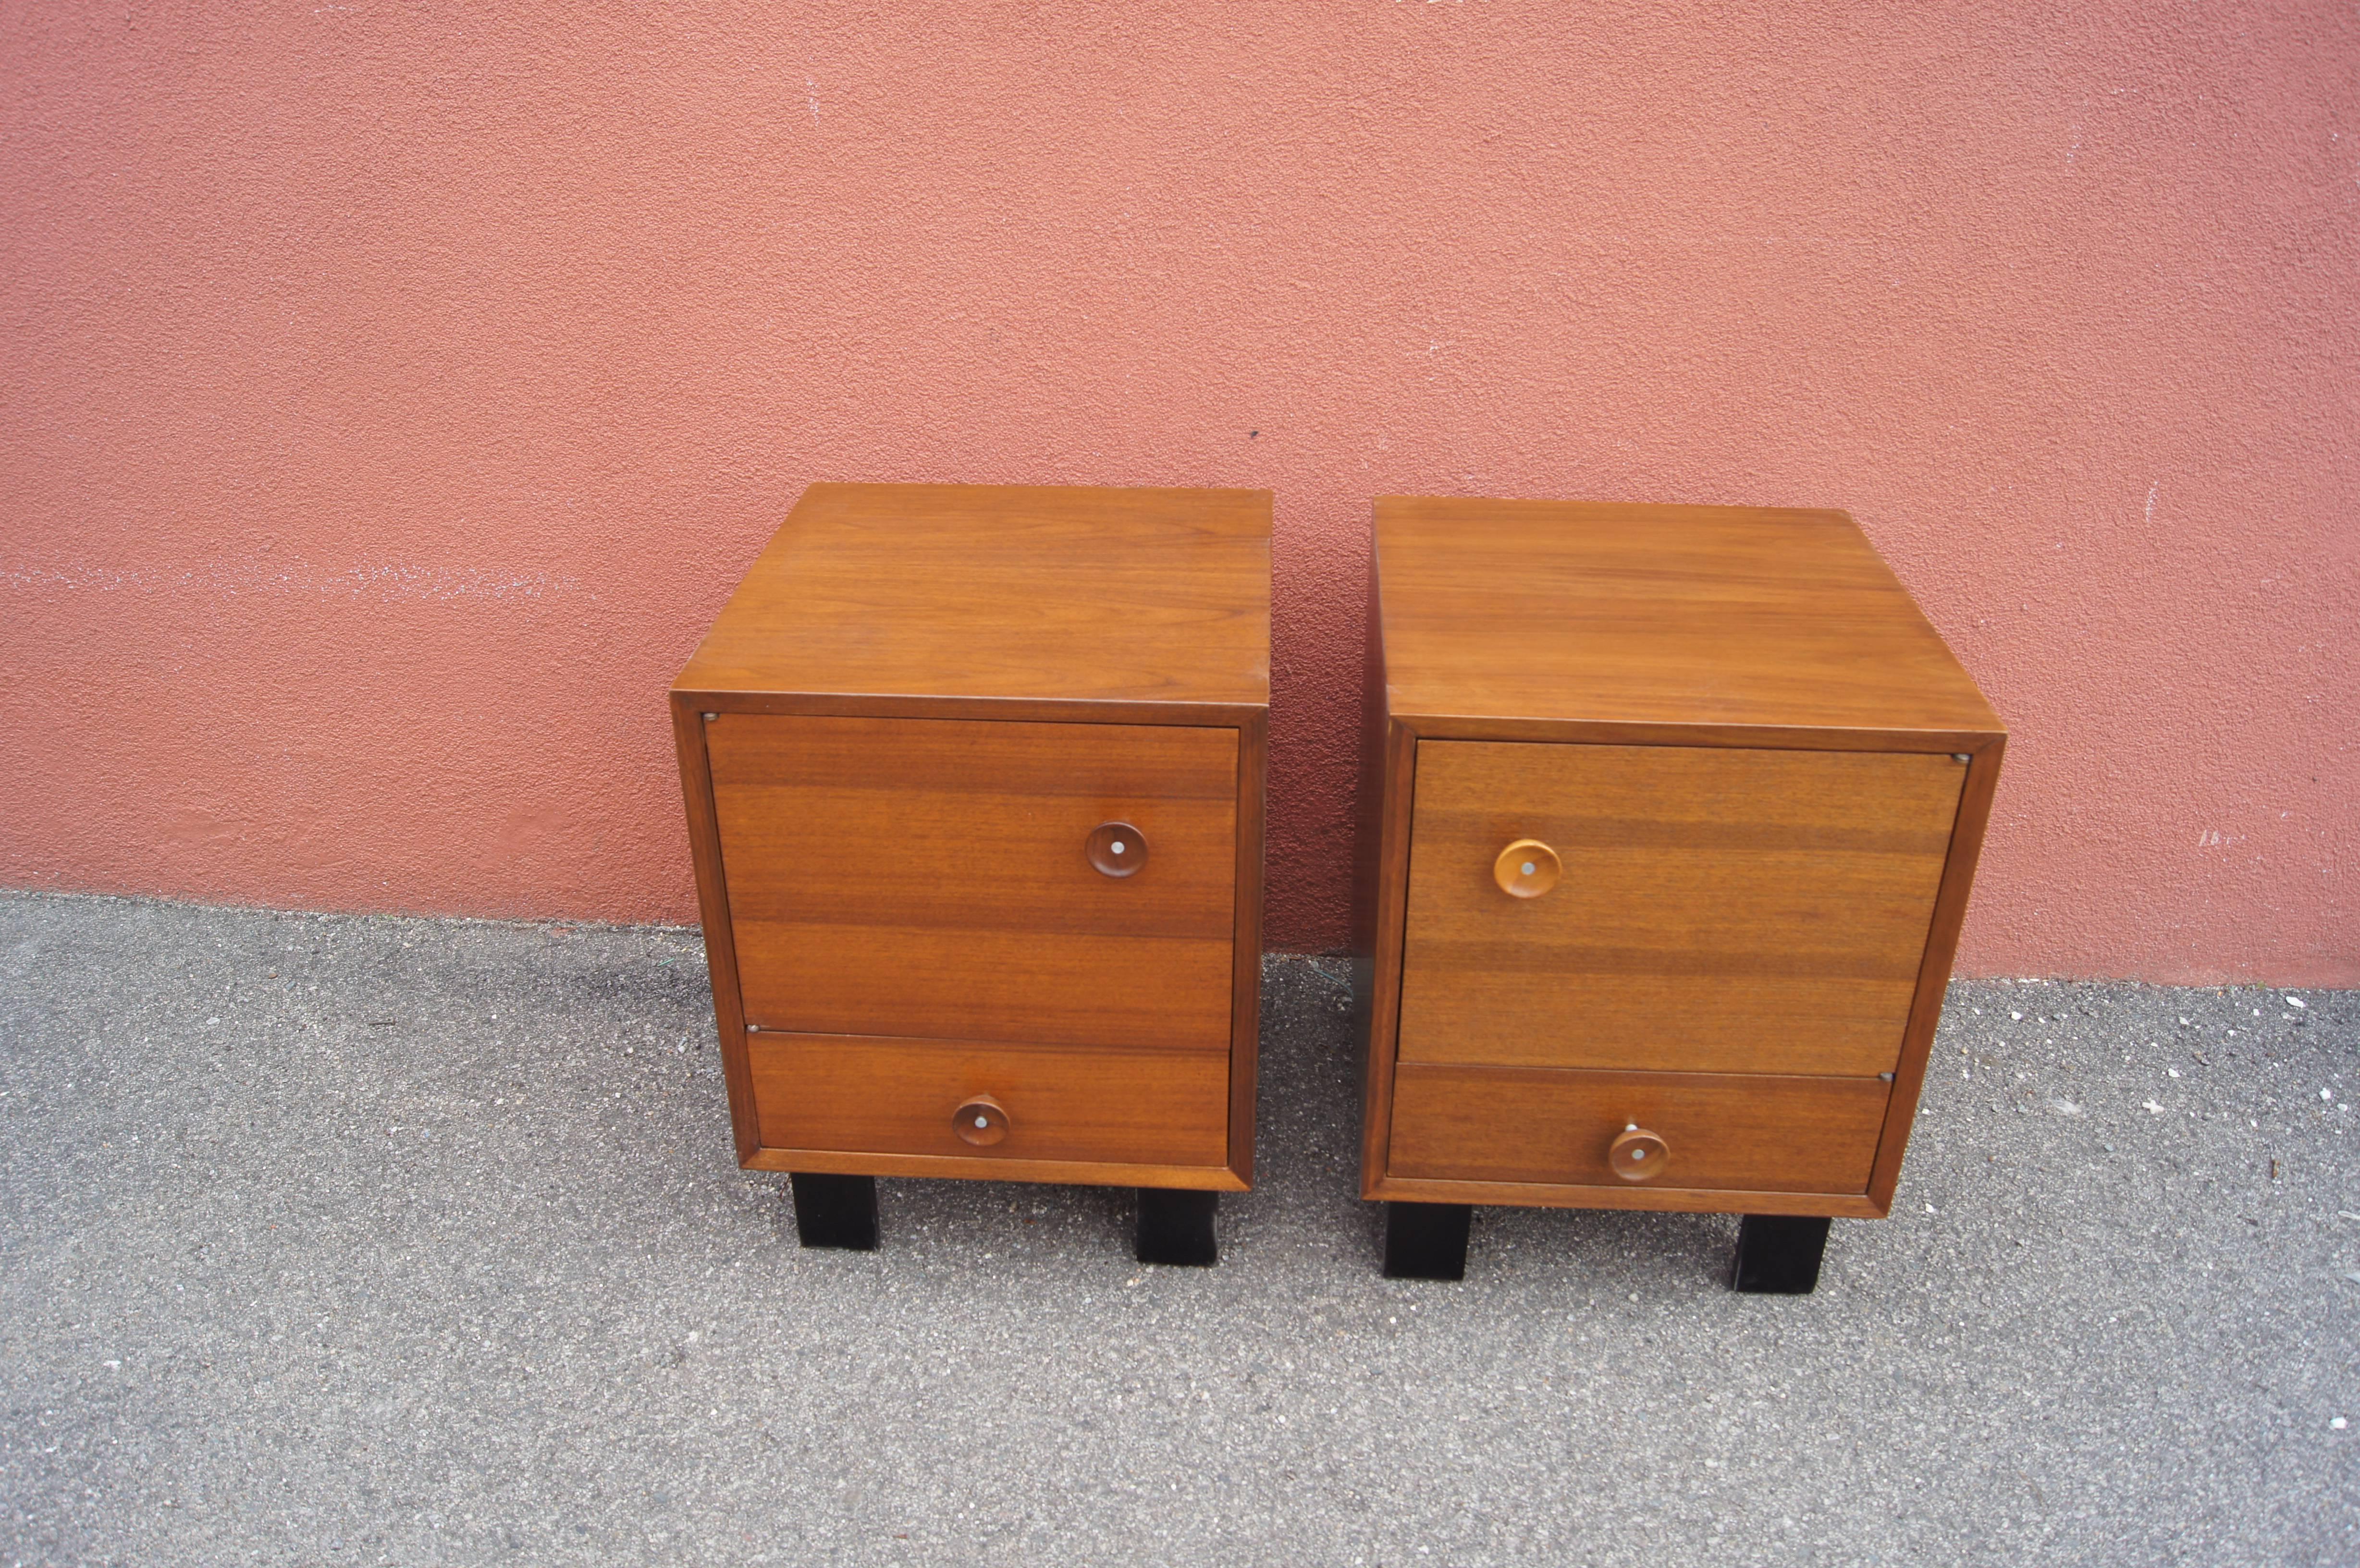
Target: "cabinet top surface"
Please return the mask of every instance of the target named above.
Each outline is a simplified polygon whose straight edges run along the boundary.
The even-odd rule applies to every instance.
[[[1265,705],[1268,702],[1270,493],[1253,490],[814,484],[757,559],[674,684],[676,691]]]
[[[1376,501],[1376,543],[1387,682],[1393,714],[1600,723],[1725,724],[2001,734],[1998,716],[1853,521],[1843,512],[1393,496]]]

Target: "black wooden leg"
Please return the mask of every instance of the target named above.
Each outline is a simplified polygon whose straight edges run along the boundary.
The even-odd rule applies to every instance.
[[[867,1176],[798,1172],[790,1174],[799,1239],[803,1247],[875,1251],[880,1243],[876,1179]]]
[[[1135,1254],[1139,1262],[1172,1266],[1210,1267],[1219,1260],[1215,1224],[1219,1194],[1214,1192],[1142,1188],[1139,1189]]]
[[[1830,1226],[1827,1217],[1747,1215],[1742,1219],[1731,1287],[1739,1292],[1799,1294],[1812,1293],[1817,1283]]]
[[[1393,1202],[1387,1204],[1385,1250],[1383,1273],[1386,1278],[1460,1280],[1464,1276],[1472,1206],[1462,1204]]]

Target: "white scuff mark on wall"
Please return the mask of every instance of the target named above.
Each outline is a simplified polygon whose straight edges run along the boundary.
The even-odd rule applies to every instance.
[[[361,563],[340,570],[322,570],[305,563],[268,567],[224,561],[179,571],[152,572],[82,563],[0,567],[0,587],[13,592],[191,593],[221,597],[311,595],[417,601],[506,600],[556,598],[581,591],[578,577],[399,562]]]
[[[2146,500],[2145,510],[2145,519],[2147,526],[2152,527],[2154,512],[2159,488],[2159,481],[2151,483]]]
[[[815,125],[819,122],[820,113],[816,99],[815,81],[811,77],[806,76],[807,102]]]

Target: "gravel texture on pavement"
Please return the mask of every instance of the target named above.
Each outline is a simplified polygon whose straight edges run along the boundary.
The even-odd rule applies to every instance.
[[[735,1167],[698,935],[683,931],[317,916],[49,895],[0,895],[0,1564],[890,1563],[1553,1564],[2360,1563],[2359,995],[2030,982],[1955,985],[1893,1218],[1836,1224],[1816,1296],[1742,1298],[1725,1289],[1734,1217],[1480,1209],[1464,1284],[1387,1282],[1378,1273],[1379,1210],[1357,1200],[1358,1089],[1340,962],[1273,958],[1267,970],[1258,1189],[1223,1201],[1218,1268],[1144,1269],[1130,1259],[1127,1192],[888,1181],[880,1253],[800,1251],[782,1178]]]

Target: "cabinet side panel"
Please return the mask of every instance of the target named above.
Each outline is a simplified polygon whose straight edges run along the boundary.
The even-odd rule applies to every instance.
[[[1253,1168],[1262,969],[1262,917],[1264,896],[1264,835],[1267,758],[1267,713],[1264,710],[1240,729],[1238,763],[1236,907],[1233,953],[1229,1167],[1242,1182],[1251,1184]]]
[[[737,961],[702,713],[693,693],[673,692],[670,702],[717,1029],[736,1145],[741,1166],[753,1159],[759,1145]]]
[[[1367,577],[1360,766],[1356,794],[1351,939],[1353,1035],[1363,1055],[1363,1188],[1382,1177],[1389,1117],[1393,1006],[1398,989],[1400,938],[1397,929],[1389,946],[1380,934],[1386,925],[1389,853],[1395,846],[1388,845],[1390,712],[1379,543],[1372,528]],[[1400,882],[1395,879],[1391,907],[1398,925]]]
[[[1382,726],[1374,897],[1364,1070],[1363,1197],[1370,1196],[1387,1168],[1399,1010],[1417,737],[1409,728],[1380,711],[1378,723]]]
[[[1353,1038],[1365,1051],[1370,1020],[1375,962],[1375,936],[1382,845],[1386,706],[1383,636],[1376,561],[1372,543],[1368,583],[1354,820],[1350,938],[1352,1027]]]
[[[1995,791],[2005,748],[2005,736],[1993,739],[1972,754],[1941,884],[1937,896],[1928,940],[1868,1195],[1882,1214],[1889,1211],[1914,1120]]]

